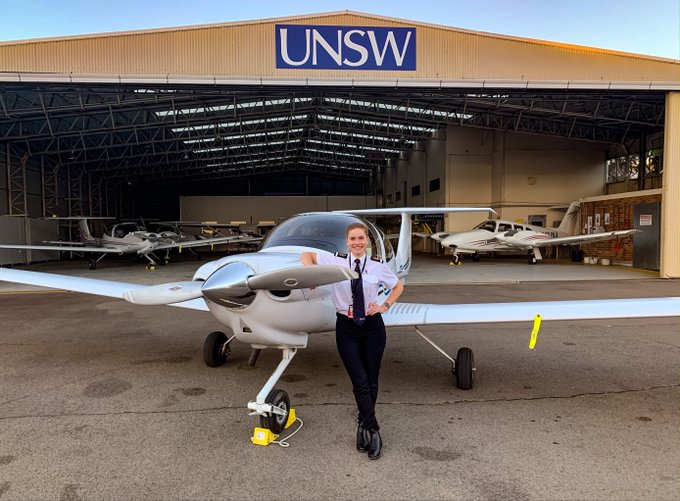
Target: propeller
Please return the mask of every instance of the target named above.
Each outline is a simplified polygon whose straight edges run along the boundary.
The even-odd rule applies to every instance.
[[[248,264],[241,262],[232,262],[218,269],[204,281],[194,281],[172,282],[145,287],[125,292],[122,296],[129,302],[146,305],[158,305],[171,304],[191,300],[204,296],[213,302],[234,308],[242,308],[253,302],[256,290],[287,290],[309,288],[357,278],[356,272],[345,267],[332,265],[298,266],[257,274]]]

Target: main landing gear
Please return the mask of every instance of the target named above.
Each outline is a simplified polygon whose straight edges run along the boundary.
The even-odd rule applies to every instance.
[[[531,264],[537,264],[538,260],[537,256],[536,256],[534,251],[529,251],[528,256],[528,263]]]
[[[417,333],[443,355],[451,361],[452,365],[452,371],[454,384],[461,390],[468,390],[472,388],[474,383],[474,376],[476,371],[473,352],[469,347],[463,347],[458,350],[455,360],[444,351],[416,327],[415,329]]]
[[[91,258],[89,261],[88,266],[90,270],[95,270],[99,261],[100,261],[104,258],[106,254],[102,254],[97,258]]]
[[[281,361],[273,373],[258,394],[255,400],[248,403],[248,408],[252,411],[249,415],[260,415],[260,427],[268,429],[274,434],[278,435],[283,431],[288,422],[291,409],[289,396],[285,390],[274,387],[296,353],[297,348],[283,348]],[[209,334],[204,342],[203,355],[205,364],[210,367],[217,367],[223,365],[231,354],[230,344],[234,337],[229,338],[222,332],[216,331]],[[249,359],[249,365],[254,366],[261,349],[254,348]]]

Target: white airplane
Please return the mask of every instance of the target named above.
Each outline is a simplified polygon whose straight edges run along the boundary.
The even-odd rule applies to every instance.
[[[1,244],[0,248],[7,249],[46,250],[67,252],[101,254],[98,258],[92,258],[89,262],[89,269],[96,269],[97,263],[103,259],[107,254],[125,254],[134,253],[148,260],[146,268],[150,270],[154,269],[157,264],[165,265],[169,261],[169,254],[171,250],[215,245],[224,243],[254,241],[254,237],[238,235],[215,238],[195,240],[183,240],[181,236],[171,232],[156,233],[147,231],[144,227],[137,223],[131,222],[122,222],[115,224],[99,238],[92,237],[87,220],[104,220],[113,218],[81,217],[66,217],[61,219],[78,221],[80,233],[80,242],[48,242],[50,245]],[[155,253],[165,250],[165,255],[159,258]]]
[[[233,333],[229,336],[219,331],[209,334],[203,345],[203,360],[211,368],[223,364],[231,353],[230,343],[236,338],[253,348],[250,362],[253,366],[261,348],[281,349],[282,359],[255,399],[246,405],[252,414],[260,416],[260,426],[278,434],[286,426],[291,409],[290,400],[285,390],[274,387],[299,349],[307,347],[310,334],[332,331],[335,325],[335,309],[331,301],[329,284],[357,277],[355,271],[343,266],[303,266],[299,259],[302,252],[346,252],[345,230],[350,223],[363,222],[369,229],[370,244],[369,253],[384,260],[399,277],[407,277],[411,264],[411,215],[421,213],[489,210],[472,208],[458,209],[400,208],[320,213],[308,213],[295,216],[280,224],[270,232],[257,252],[228,256],[201,266],[190,281],[180,281],[148,286],[121,282],[0,268],[0,281],[29,284],[122,299],[141,305],[165,305],[209,312]],[[473,351],[468,347],[459,348],[455,359],[430,340],[418,327],[433,324],[458,324],[488,322],[531,322],[540,313],[543,321],[558,320],[659,317],[680,316],[680,297],[661,297],[648,299],[634,299],[445,305],[439,304],[395,303],[383,317],[386,327],[411,326],[453,364],[454,381],[460,389],[471,389],[475,372]],[[396,254],[380,229],[361,216],[401,215],[400,243]],[[385,290],[381,302],[390,294]]]
[[[475,262],[479,261],[482,254],[497,253],[510,253],[527,252],[529,264],[535,264],[543,258],[539,248],[551,246],[579,244],[621,238],[641,231],[635,229],[621,230],[579,235],[574,235],[570,229],[576,227],[575,223],[579,210],[579,202],[573,202],[570,206],[558,228],[552,229],[509,221],[488,219],[468,231],[452,233],[440,232],[429,235],[418,234],[422,237],[428,237],[438,242],[445,249],[451,249],[452,253],[451,263],[455,265],[460,264],[461,255],[470,254]]]

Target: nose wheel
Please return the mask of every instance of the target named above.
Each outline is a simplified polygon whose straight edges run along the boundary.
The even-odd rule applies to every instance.
[[[265,415],[260,415],[260,423],[261,427],[269,429],[275,434],[280,434],[284,429],[287,423],[290,411],[290,400],[286,391],[281,389],[273,388],[265,399],[265,403],[271,405],[271,412]]]

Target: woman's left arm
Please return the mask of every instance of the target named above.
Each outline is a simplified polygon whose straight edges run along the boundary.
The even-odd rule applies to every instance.
[[[387,298],[383,304],[383,307],[386,307],[385,311],[391,307],[399,298],[404,291],[404,287],[403,283],[400,279],[392,290]]]
[[[370,315],[377,313],[386,313],[389,309],[398,299],[404,290],[404,285],[400,279],[395,286],[394,286],[386,300],[380,306],[374,303],[369,306],[369,310],[367,313]]]

